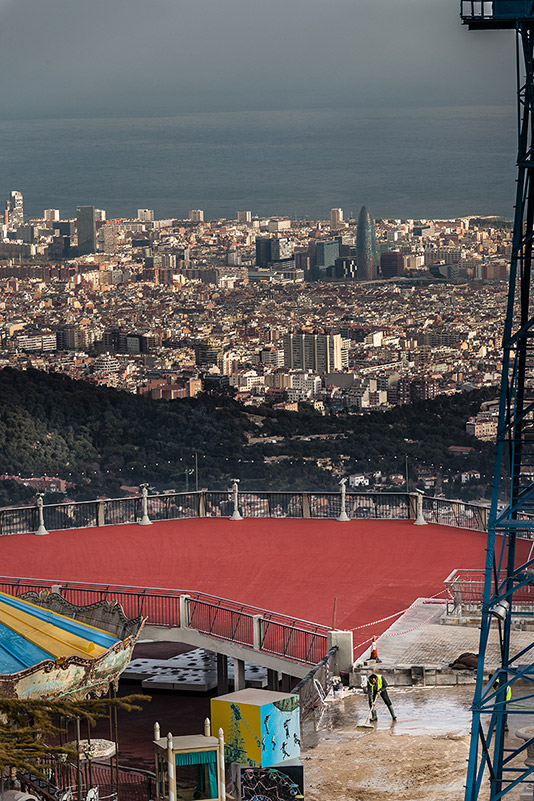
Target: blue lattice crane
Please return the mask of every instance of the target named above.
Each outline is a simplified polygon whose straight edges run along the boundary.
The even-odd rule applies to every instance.
[[[534,225],[534,0],[461,0],[461,19],[471,29],[510,29],[516,32],[517,57],[518,147],[517,165],[518,173],[508,300],[503,338],[503,361],[492,502],[489,520],[477,679],[472,711],[473,717],[465,800],[476,801],[484,784],[489,780],[491,801],[497,801],[516,788],[521,789],[521,798],[533,798],[534,766],[525,766],[526,748],[534,743],[534,737],[515,748],[510,747],[505,735],[507,715],[520,726],[521,716],[534,713],[534,642],[517,652],[510,639],[513,616],[529,614],[521,605],[522,596],[534,590],[534,560],[527,540],[534,534],[534,306],[531,294],[531,283]],[[499,667],[488,680],[486,653],[491,626],[498,630],[500,647]]]

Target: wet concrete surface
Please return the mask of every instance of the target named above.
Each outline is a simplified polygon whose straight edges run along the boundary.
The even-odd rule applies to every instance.
[[[365,723],[369,713],[369,709],[366,695],[360,691],[353,692],[342,700],[333,701],[303,724],[303,748],[313,748],[324,740],[341,740],[359,734],[365,734],[371,731],[386,731],[393,735],[421,735],[428,734],[437,735],[444,734],[461,736],[469,732],[471,716],[469,711],[473,695],[473,685],[464,687],[387,688],[398,720],[392,722],[388,709],[380,698],[377,703],[378,722],[370,730],[358,729],[357,725]]]
[[[438,688],[390,688],[390,695],[398,720],[392,721],[388,710],[380,699],[377,706],[378,721],[372,728],[358,729],[358,724],[364,723],[368,714],[367,697],[359,690],[342,700],[334,701],[303,723],[302,737],[307,801],[381,801],[386,798],[402,801],[458,801],[463,798],[470,738],[471,715],[470,710],[474,687],[470,685]],[[534,714],[513,714],[509,715],[509,731],[505,747],[521,745],[515,734],[518,728],[534,724]],[[519,798],[519,788],[505,796],[513,801]],[[488,797],[487,782],[481,792],[480,801]],[[523,754],[516,763],[523,768]]]

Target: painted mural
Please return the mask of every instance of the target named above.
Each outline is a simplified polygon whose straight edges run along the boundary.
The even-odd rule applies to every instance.
[[[223,728],[225,739],[225,758],[227,762],[256,767],[268,767],[300,756],[300,720],[298,696],[287,695],[261,690],[244,690],[211,700],[212,725],[214,729]]]

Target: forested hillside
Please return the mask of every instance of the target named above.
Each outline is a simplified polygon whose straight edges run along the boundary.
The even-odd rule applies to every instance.
[[[310,409],[297,414],[265,408],[245,408],[228,397],[205,395],[195,399],[157,401],[68,379],[62,375],[6,368],[0,371],[0,473],[27,476],[54,475],[72,482],[69,497],[90,499],[98,495],[119,496],[121,485],[136,485],[146,480],[157,489],[194,487],[196,475],[185,473],[194,469],[197,454],[200,487],[225,490],[233,477],[240,477],[242,489],[335,489],[341,475],[379,470],[384,475],[403,470],[407,453],[414,487],[418,466],[433,466],[449,479],[448,487],[460,491],[457,473],[472,468],[482,473],[479,495],[491,472],[493,447],[466,434],[464,421],[478,410],[482,401],[495,396],[495,391],[478,391],[363,415],[322,416]],[[0,484],[0,505],[30,498],[32,491],[3,480]],[[450,456],[449,445],[468,445],[475,449],[469,456]]]

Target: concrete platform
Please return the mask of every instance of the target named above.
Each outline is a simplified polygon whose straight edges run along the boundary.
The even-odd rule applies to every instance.
[[[207,692],[217,687],[217,654],[203,649],[194,649],[185,653],[175,655],[167,659],[138,658],[131,661],[123,674],[124,679],[142,682],[142,687],[148,689],[156,689],[175,690],[191,692]],[[248,686],[256,688],[263,688],[267,686],[267,670],[257,665],[245,663],[245,681]],[[234,661],[230,659],[228,665],[228,676],[231,681],[234,677]]]
[[[416,526],[409,520],[365,519],[343,523],[326,519],[273,519],[251,518],[236,522],[225,519],[204,518],[156,522],[150,527],[129,524],[50,532],[49,536],[19,535],[0,537],[0,559],[4,575],[19,576],[22,568],[27,578],[74,581],[204,592],[330,626],[335,597],[337,626],[346,629],[389,616],[412,603],[418,596],[431,596],[444,590],[443,582],[453,569],[484,567],[486,534],[435,524]],[[375,625],[375,634],[380,634],[390,625],[386,622]],[[306,576],[306,582],[297,581],[295,571]],[[377,559],[377,544],[386,558]],[[529,543],[517,543],[528,552]]]
[[[439,623],[445,610],[444,604],[420,598],[376,640],[380,664],[369,660],[369,647],[357,661],[352,681],[352,686],[358,686],[361,675],[373,670],[385,674],[391,683],[401,685],[437,685],[474,683],[475,672],[453,670],[448,667],[462,652],[478,653],[479,629],[472,627],[444,626]],[[490,674],[500,663],[498,631],[496,625],[490,634],[487,650],[486,666]],[[511,631],[511,648],[520,650],[532,643],[532,632]],[[360,642],[365,638],[362,634]]]

